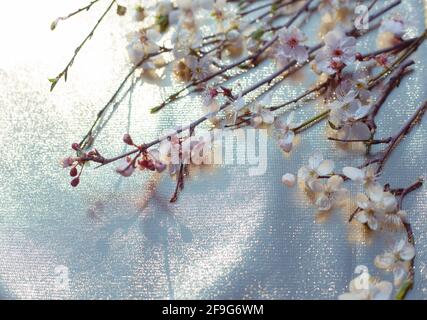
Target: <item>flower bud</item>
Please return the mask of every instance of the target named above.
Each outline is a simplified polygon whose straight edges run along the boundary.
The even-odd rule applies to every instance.
[[[285,152],[288,153],[292,150],[292,145],[293,147],[292,143],[288,143],[282,140],[279,143],[280,148]]]
[[[72,167],[74,168],[71,168],[70,173],[69,173],[71,177],[73,177],[77,176],[78,172],[77,168],[76,167]]]
[[[72,187],[77,187],[80,182],[80,178],[78,177],[77,177],[73,179],[70,184],[71,184]]]
[[[153,161],[149,160],[151,161],[148,161],[146,168],[150,170],[150,171],[154,171],[156,170],[155,163],[154,165]]]
[[[229,42],[230,41],[237,41],[240,37],[241,36],[239,31],[235,29],[234,29],[230,31],[226,34],[226,37]]]
[[[123,142],[129,145],[134,145],[134,143],[130,135],[128,134],[124,134],[123,138]]]
[[[117,5],[117,9],[116,13],[120,16],[124,16],[126,14],[127,10],[127,8],[126,7],[121,5]]]
[[[132,165],[127,164],[123,167],[120,167],[116,169],[117,170],[115,171],[124,177],[130,177],[133,173],[135,169],[136,168]]]
[[[225,87],[221,87],[222,91],[223,91],[223,95],[227,97],[232,97],[232,90]]]
[[[166,168],[166,164],[165,164],[161,162],[156,162],[155,165],[156,171],[160,173],[164,171]]]
[[[282,183],[286,185],[287,187],[291,188],[295,185],[296,179],[294,175],[289,173],[288,173],[282,176]]]
[[[80,149],[80,145],[77,143],[73,143],[72,145],[72,149],[76,151],[79,151]]]
[[[61,164],[63,168],[67,168],[73,165],[74,161],[75,160],[71,157],[67,157],[61,160]]]

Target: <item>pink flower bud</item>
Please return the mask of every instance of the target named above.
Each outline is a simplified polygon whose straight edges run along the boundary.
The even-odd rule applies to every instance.
[[[151,171],[155,171],[156,170],[155,163],[154,165],[153,161],[148,161],[148,163],[146,167],[147,169]]]
[[[285,152],[287,153],[291,152],[293,144],[291,143],[287,143],[286,141],[280,140],[279,143],[280,148]]]
[[[78,172],[78,171],[76,167],[72,167],[74,168],[71,168],[70,172],[70,176],[73,177],[77,176]]]
[[[116,169],[116,172],[125,177],[128,177],[132,175],[135,169],[135,166],[130,157],[126,157],[124,160],[123,158],[119,165]]]
[[[125,177],[128,177],[132,175],[135,169],[136,168],[132,165],[129,165],[129,164],[124,167],[120,167],[116,169],[116,172]]]
[[[71,186],[73,187],[77,187],[80,182],[80,178],[78,177],[74,178],[71,182]]]
[[[76,151],[79,151],[80,149],[80,145],[77,143],[73,143],[72,145],[72,149]]]
[[[67,168],[73,165],[74,161],[75,160],[71,157],[68,157],[64,158],[61,162],[61,164],[63,168]]]
[[[162,172],[166,169],[166,164],[165,164],[161,162],[157,162],[155,163],[155,167],[157,171],[157,172],[161,173]]]
[[[221,87],[221,88],[223,91],[223,95],[227,97],[232,97],[232,90],[225,87]]]
[[[217,89],[212,87],[207,90],[209,90],[209,94],[211,98],[215,98],[219,93]]]
[[[288,173],[282,176],[282,183],[286,185],[287,187],[291,188],[295,185],[296,181],[296,177],[292,174]]]
[[[124,134],[123,138],[123,142],[129,145],[134,145],[134,143],[130,135],[128,134]]]
[[[139,161],[138,162],[138,163],[141,168],[141,169],[145,169],[143,168],[153,171],[157,170],[156,169],[155,165],[153,161],[148,159],[144,159]]]

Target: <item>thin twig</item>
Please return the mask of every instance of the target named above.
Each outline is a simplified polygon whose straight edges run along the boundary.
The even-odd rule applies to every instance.
[[[86,43],[93,35],[95,31],[98,27],[107,14],[111,9],[115,3],[116,1],[117,0],[113,0],[102,15],[98,20],[97,22],[90,32],[78,47],[76,48],[72,57],[66,66],[63,71],[62,71],[54,78],[48,79],[51,83],[51,91],[54,89],[58,82],[63,76],[66,82],[67,81],[68,71],[74,62],[75,59],[80,51]]]

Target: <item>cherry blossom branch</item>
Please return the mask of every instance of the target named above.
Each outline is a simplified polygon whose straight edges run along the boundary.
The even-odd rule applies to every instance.
[[[164,100],[162,103],[155,107],[151,108],[150,112],[155,113],[161,110],[167,105],[175,100],[181,93],[190,88],[205,83],[219,75],[220,75],[228,71],[249,61],[255,61],[269,48],[278,40],[278,36],[276,35],[262,47],[252,54],[243,57],[236,61],[209,75],[204,78],[199,80],[193,81]],[[295,21],[309,6],[314,0],[307,0],[307,2],[295,13],[293,17],[289,19],[285,25],[285,27],[291,26]]]
[[[306,121],[300,125],[293,129],[293,130],[295,133],[296,134],[301,132],[321,121],[327,118],[330,112],[329,108],[328,110],[325,111],[321,113]]]
[[[394,89],[398,86],[405,73],[407,68],[415,63],[413,60],[409,60],[401,65],[395,72],[390,79],[386,85],[383,89],[378,99],[375,104],[370,108],[372,108],[366,119],[366,123],[370,128],[372,132],[372,135],[374,135],[376,131],[377,126],[375,122],[375,119],[382,106],[383,106],[386,100]]]
[[[360,139],[355,139],[351,140],[345,139],[340,139],[332,137],[328,137],[328,140],[339,142],[348,143],[362,142],[369,145],[383,144],[387,144],[391,142],[392,138],[391,137],[383,139],[376,140],[368,139],[370,140]]]
[[[149,143],[143,144],[138,148],[112,158],[107,159],[99,155],[87,155],[80,160],[85,161],[90,161],[98,163],[102,166],[116,161],[125,158],[138,152],[141,150],[146,150],[155,145],[168,138],[169,134],[154,140]],[[266,84],[270,83],[277,77],[297,64],[296,59],[279,70],[259,82],[254,84],[242,92],[242,97]],[[229,106],[229,102],[226,102],[215,112],[205,115],[188,125],[180,128],[174,132],[178,134],[182,132],[196,127]],[[371,20],[375,19],[396,6],[402,1],[398,0],[378,12],[370,17]],[[313,47],[309,51],[309,55],[321,48],[324,44],[322,42]],[[347,33],[351,34],[354,33],[356,29],[354,28]],[[304,7],[312,2],[309,0]],[[307,62],[303,63],[307,65]]]
[[[212,41],[218,42],[222,40],[218,39],[218,38],[223,36],[227,33],[225,32],[219,32],[217,33],[211,34],[203,37],[202,39],[203,41],[213,39],[216,39]],[[282,1],[273,1],[273,2],[259,6],[261,7],[251,9],[251,12],[247,12],[247,14],[243,13],[239,13],[242,17],[247,15],[248,13],[252,13],[266,7],[270,6],[274,6],[274,3],[279,3]],[[265,17],[271,13],[273,13],[271,11],[267,11],[267,12],[248,22],[247,27],[252,25],[258,22]],[[282,6],[280,8],[281,8],[285,6],[293,4],[303,0],[292,0],[287,2]],[[273,11],[275,11],[280,7],[275,7]]]
[[[413,115],[397,133],[392,137],[387,139],[389,144],[387,148],[381,153],[379,157],[369,160],[359,167],[360,168],[366,167],[371,164],[377,163],[378,165],[376,172],[378,176],[383,170],[384,166],[386,162],[389,158],[392,152],[397,146],[401,141],[422,118],[425,113],[427,109],[427,100]],[[393,192],[401,197],[398,204],[401,206],[404,197],[409,193],[419,188],[422,184],[422,179],[418,179],[420,180],[406,189],[398,189]],[[353,212],[348,221],[351,222],[356,214],[360,211],[358,207],[355,212]]]
[[[365,61],[369,60],[371,59],[382,54],[402,50],[402,49],[407,47],[416,41],[416,40],[422,38],[420,37],[416,38],[405,40],[393,46],[386,48],[377,50],[373,52],[361,55],[358,60]]]
[[[128,80],[142,64],[151,58],[163,53],[172,51],[170,48],[161,47],[159,51],[155,53],[146,55],[144,58],[129,71],[109,100],[104,106],[97,114],[97,116],[95,120],[90,128],[79,144],[82,149],[89,148],[93,141],[93,133],[96,127],[104,115],[107,110],[110,106],[114,102],[124,86]]]
[[[415,276],[415,255],[410,261],[410,263],[407,277],[405,281],[400,288],[395,297],[397,301],[398,300],[404,300],[407,294],[413,287]],[[402,209],[403,203],[404,198],[410,193],[422,187],[424,182],[424,178],[419,178],[417,181],[408,187],[400,190],[397,194],[399,198],[398,201],[398,210]],[[408,242],[415,247],[415,239],[411,224],[407,221],[401,217],[401,220],[406,232]]]
[[[57,18],[56,20],[52,22],[51,26],[51,30],[54,30],[59,22],[59,21],[63,21],[68,19],[78,14],[83,11],[89,11],[91,7],[95,4],[101,0],[93,0],[87,5],[65,16]]]
[[[159,51],[145,56],[141,61],[134,66],[132,68],[128,73],[120,84],[117,90],[115,91],[110,99],[98,113],[96,118],[91,127],[80,143],[80,146],[84,149],[88,147],[92,144],[93,140],[93,132],[95,128],[109,107],[115,100],[120,92],[127,81],[143,63],[149,59],[157,56],[166,52],[170,52],[172,49],[161,47]],[[174,101],[186,96],[180,96],[178,95],[188,88],[184,88],[178,92],[174,95],[170,96],[170,102]],[[202,56],[210,53],[210,51],[206,52],[201,52]],[[197,88],[188,93],[188,94],[199,91]],[[200,47],[201,48],[204,46],[208,45],[208,42]],[[231,79],[227,79],[223,82],[230,80]],[[290,4],[291,2],[287,3]]]
[[[275,10],[276,10],[288,5],[293,4],[303,0],[293,0],[287,1],[283,3],[282,4],[283,0],[277,0],[270,3],[265,4],[255,7],[239,13],[239,15],[243,17],[249,14],[269,7],[274,9]]]
[[[314,93],[318,92],[327,87],[329,83],[329,81],[328,80],[319,84],[313,88],[306,91],[297,97],[282,104],[268,108],[271,111],[275,111],[277,110],[298,102],[310,95]]]
[[[405,69],[414,63],[413,61],[408,61],[408,62],[400,66],[399,70],[395,76],[395,78],[398,74],[398,78],[390,79],[388,85],[381,96],[379,100],[373,108],[374,109],[379,109],[383,104],[388,96],[391,92],[397,85],[397,80],[400,81],[400,77],[403,77],[403,73]],[[306,129],[320,122],[328,117],[330,110],[328,109],[310,119],[303,123],[299,126],[292,130],[296,133],[300,133]],[[327,138],[330,140],[340,142],[364,142],[369,145],[374,144],[389,143],[391,138],[384,139],[378,140],[345,140],[329,137]],[[282,105],[283,106],[289,105],[295,101],[297,102],[303,98],[327,85],[327,80],[316,87],[312,89],[307,91],[295,99],[289,102]]]
[[[330,79],[327,80],[319,84],[313,88],[306,91],[299,96],[294,99],[277,106],[268,108],[267,109],[271,111],[274,111],[287,106],[298,102],[313,93],[318,92],[328,86]],[[381,50],[381,52],[376,51],[364,55],[360,55],[359,59],[370,57],[374,57],[385,52],[390,52],[402,50],[415,41],[420,38],[416,38],[404,43],[404,45],[394,46]],[[293,131],[296,133],[302,131],[315,124],[327,118],[330,110],[328,110],[302,124],[302,125]],[[377,18],[383,13],[399,4],[400,0],[396,2],[391,4],[387,7],[372,16],[371,21]],[[248,124],[249,119],[242,119],[244,120],[238,124]],[[378,79],[376,82],[372,83],[370,90],[378,83]],[[377,1],[373,1],[369,7],[370,10]],[[346,33],[349,34],[353,34],[356,29],[354,29]],[[401,61],[398,63],[393,65],[392,68],[397,67]],[[379,79],[388,73],[376,78]],[[309,57],[309,61],[311,61],[313,57]],[[299,66],[301,68],[306,64],[303,64]],[[390,71],[394,69],[389,69]],[[267,90],[268,92],[271,88]],[[284,80],[285,78],[281,79]]]
[[[394,61],[392,65],[385,68],[383,72],[381,73],[376,77],[370,80],[370,85],[373,86],[378,81],[385,75],[391,71],[395,66],[400,64],[401,62],[405,60],[417,50],[420,45],[424,42],[427,36],[427,30],[425,30],[423,34],[413,42],[411,43],[407,49],[402,54],[399,58]]]
[[[60,80],[63,76],[65,81],[67,81],[68,72],[69,68],[73,65],[75,59],[80,51],[86,43],[93,35],[95,31],[116,2],[116,0],[113,0],[98,20],[97,22],[90,32],[82,42],[74,51],[74,53],[72,57],[64,69],[54,78],[49,79],[50,83],[51,81],[51,86],[50,90],[53,91],[59,80]]]
[[[379,165],[377,169],[377,173],[380,173],[393,150],[395,149],[400,142],[413,128],[423,117],[427,109],[427,101],[425,101],[423,105],[422,105],[396,134],[392,138],[389,145],[383,153],[381,157],[377,158],[377,162]]]

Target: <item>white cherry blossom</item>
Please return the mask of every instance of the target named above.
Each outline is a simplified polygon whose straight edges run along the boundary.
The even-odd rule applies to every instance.
[[[308,59],[308,50],[306,46],[302,44],[306,39],[305,35],[298,28],[294,27],[284,28],[279,32],[279,44],[276,49],[279,56],[284,55],[278,59],[287,58],[293,60],[297,60],[298,63],[302,63]]]
[[[345,188],[341,188],[344,181],[342,177],[337,175],[333,175],[328,179],[326,183],[321,183],[318,179],[312,184],[313,190],[317,193],[316,198],[315,204],[317,208],[321,211],[326,211],[330,210],[340,203],[343,199],[347,196],[348,192]]]
[[[211,66],[211,62],[208,57],[199,58],[192,55],[185,57],[185,62],[188,67],[190,68],[191,72],[191,79],[194,81],[202,80],[205,79],[209,75],[211,71],[210,66]]]
[[[160,33],[153,29],[143,29],[139,31],[130,33],[127,37],[130,41],[127,47],[127,50],[130,62],[136,65],[144,58],[144,56],[158,52],[160,48],[157,44],[161,37]]]
[[[348,178],[356,182],[362,183],[364,187],[368,192],[371,198],[374,198],[374,200],[379,201],[382,194],[383,189],[381,185],[377,182],[379,175],[377,172],[377,167],[374,163],[362,168],[348,167],[343,167],[343,174]]]
[[[334,162],[331,160],[325,160],[320,152],[316,152],[314,155],[309,158],[308,166],[304,166],[299,169],[298,174],[298,181],[303,182],[310,190],[314,191],[313,189],[316,181],[319,176],[324,176],[332,174],[334,167]]]
[[[346,36],[344,32],[340,30],[336,29],[329,32],[325,35],[324,41],[325,45],[318,53],[315,58],[318,70],[327,74],[332,75],[339,71],[344,67],[351,64],[355,61],[356,50],[355,46],[356,44],[356,40],[354,37],[350,37]]]
[[[270,105],[272,99],[271,95],[268,94],[260,101],[254,104],[254,105],[251,110],[254,116],[253,115],[252,122],[254,127],[257,128],[264,124],[270,125],[274,123],[275,118],[272,112],[268,109],[268,105]]]
[[[375,264],[378,268],[393,272],[394,278],[394,286],[400,286],[407,272],[408,268],[408,262],[412,260],[415,256],[415,249],[413,245],[409,243],[406,239],[401,239],[395,243],[391,249],[386,251],[382,254],[377,256],[375,259]]]
[[[355,219],[359,222],[368,226],[372,230],[378,230],[379,226],[379,220],[380,216],[383,212],[383,210],[378,202],[373,201],[369,197],[362,193],[358,193],[356,198],[356,202],[360,210],[355,214]]]

